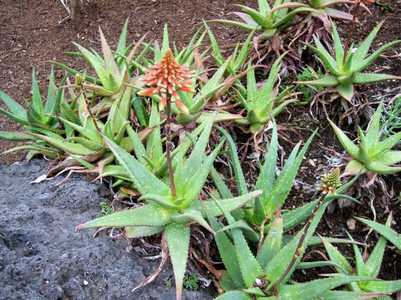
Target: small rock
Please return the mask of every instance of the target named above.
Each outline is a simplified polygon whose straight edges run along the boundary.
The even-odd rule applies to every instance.
[[[355,230],[356,226],[356,222],[355,219],[351,218],[346,221],[346,222],[348,229],[352,231]]]

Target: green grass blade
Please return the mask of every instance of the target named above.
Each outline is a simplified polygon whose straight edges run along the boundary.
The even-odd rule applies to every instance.
[[[252,20],[256,22],[259,26],[264,27],[268,25],[268,19],[261,13],[255,9],[242,5],[239,4],[236,6],[240,7],[243,12],[252,18]]]
[[[275,60],[270,70],[267,81],[265,83],[260,91],[262,95],[271,95],[274,87],[275,82],[278,80],[278,75],[280,71],[281,67],[281,63],[282,59],[285,55],[286,54],[283,54]]]
[[[104,64],[105,62],[101,60],[87,49],[76,43],[73,44],[79,49],[82,54],[84,58],[95,70],[96,74],[99,78],[100,81],[105,89],[110,90],[114,87],[110,83],[109,73],[106,70]]]
[[[132,102],[132,106],[134,113],[137,118],[139,122],[142,127],[148,127],[147,115],[147,111],[146,111],[143,103],[142,98],[138,97],[134,97]]]
[[[20,119],[23,121],[27,121],[27,115],[26,111],[22,105],[21,105],[5,93],[4,92],[0,90],[0,99],[6,106],[9,111],[9,114],[14,115],[16,119]]]
[[[37,134],[33,134],[32,132],[32,135],[61,150],[67,153],[72,154],[85,156],[95,154],[95,151],[89,149],[80,144],[68,142],[61,138],[62,137],[58,138]]]
[[[184,189],[184,197],[188,204],[193,201],[198,197],[204,186],[206,181],[214,162],[224,143],[224,141],[222,141],[204,161],[201,165],[191,177],[186,180]]]
[[[251,288],[255,283],[256,279],[263,274],[263,270],[251,251],[245,238],[241,230],[239,229],[233,229],[232,234],[235,247],[236,255],[243,280],[247,288]],[[229,225],[235,224],[235,220],[228,211],[224,210],[224,208],[220,206]],[[218,202],[220,205],[221,201]]]
[[[304,221],[312,214],[313,210],[316,205],[317,201],[316,200],[309,203],[304,204],[303,206],[298,208],[287,211],[283,213],[283,226],[286,231],[291,229],[298,225]]]
[[[334,290],[336,291],[329,291],[325,292],[322,294],[317,298],[313,299],[314,300],[359,300],[373,298],[371,299],[384,300],[391,300],[391,298],[389,299],[381,297],[379,298],[375,298],[382,295],[381,294],[373,293],[360,292],[346,291],[338,291]]]
[[[237,21],[220,19],[221,20],[212,20],[212,21],[221,23],[226,25],[238,27],[244,30],[252,31],[261,29],[261,26],[257,24],[249,23],[249,24]]]
[[[300,252],[295,264],[288,273],[287,270],[291,262],[292,258],[297,250],[298,243],[303,230],[298,233],[296,237],[295,237],[280,250],[268,264],[265,268],[266,275],[268,280],[273,284],[282,276],[284,275],[283,284],[291,276],[297,265],[300,261],[303,254],[306,250],[308,242],[313,235],[330,201],[327,201],[317,210],[310,224],[309,229],[306,233],[304,240],[301,246]]]
[[[191,113],[196,113],[200,111],[206,103],[209,97],[218,90],[220,86],[220,82],[222,79],[224,75],[226,69],[230,61],[231,60],[227,60],[222,66],[220,66],[214,74],[208,81],[201,89],[194,98],[193,101],[193,105],[190,109]]]
[[[375,278],[376,277],[378,276],[382,265],[387,240],[383,237],[380,237],[378,241],[368,259],[366,262],[365,267],[367,274],[363,274],[363,275],[367,275]]]
[[[119,81],[122,77],[122,76],[114,58],[114,56],[110,47],[106,40],[104,35],[100,27],[99,26],[100,39],[104,62],[106,70],[109,74],[109,81],[111,86],[112,87],[108,88],[112,90],[117,87],[115,80]]]
[[[198,126],[202,126],[203,130],[195,144],[193,149],[187,161],[187,165],[185,166],[184,173],[177,176],[183,179],[192,177],[193,174],[198,171],[205,157],[206,148],[209,142],[209,138],[213,125],[214,117],[213,115],[207,118],[206,118],[204,122]]]
[[[161,52],[160,51],[161,57],[160,57],[161,59],[170,47],[168,26],[169,25],[165,24],[163,30],[163,38]]]
[[[249,55],[249,52],[252,46],[252,39],[254,35],[254,32],[251,32],[243,44],[241,49],[236,57],[235,63],[233,67],[233,71],[236,72],[240,70],[246,63],[246,61]]]
[[[258,0],[258,5],[260,12],[263,16],[269,16],[267,15],[271,12],[271,8],[267,0]]]
[[[147,161],[145,158],[147,157],[146,149],[145,148],[138,134],[133,130],[131,126],[128,126],[127,128],[127,132],[130,139],[132,143],[135,154],[136,158],[137,156],[138,161],[145,165],[146,165]]]
[[[63,94],[62,90],[57,88],[55,81],[54,70],[53,65],[49,76],[49,80],[47,98],[44,108],[44,112],[49,115],[54,116],[59,110],[60,101],[63,95]]]
[[[379,140],[381,127],[380,129],[381,118],[383,109],[383,104],[381,103],[373,115],[369,124],[366,134],[366,141],[368,148],[375,145]]]
[[[373,281],[370,281],[364,284],[364,288],[368,291],[373,292],[379,292],[392,294],[401,290],[401,280],[377,280]]]
[[[129,226],[125,227],[125,235],[126,237],[131,239],[138,238],[146,237],[158,234],[163,231],[163,227],[158,227],[140,226]]]

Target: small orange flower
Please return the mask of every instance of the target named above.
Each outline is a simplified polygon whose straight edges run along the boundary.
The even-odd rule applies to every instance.
[[[149,69],[145,75],[143,80],[147,88],[139,92],[139,95],[144,96],[152,96],[157,94],[161,96],[161,99],[159,105],[161,110],[163,110],[167,103],[167,99],[170,98],[172,102],[174,102],[179,110],[186,114],[189,113],[188,109],[185,104],[181,100],[178,91],[187,92],[193,92],[191,85],[191,80],[193,73],[185,66],[178,64],[175,59],[171,50],[169,49],[160,62]]]

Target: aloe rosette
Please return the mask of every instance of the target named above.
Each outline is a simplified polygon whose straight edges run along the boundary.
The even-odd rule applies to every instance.
[[[314,80],[298,82],[300,83],[313,86],[329,88],[335,88],[339,95],[350,102],[354,95],[354,85],[368,84],[393,79],[400,79],[400,76],[379,73],[363,72],[377,60],[383,52],[396,45],[401,43],[401,40],[393,41],[385,44],[368,56],[370,47],[384,22],[382,22],[374,28],[366,38],[357,46],[352,45],[346,50],[342,43],[335,25],[332,26],[332,35],[334,52],[334,56],[326,49],[317,37],[314,38],[315,46],[310,46],[318,57],[327,73]]]
[[[213,123],[213,118],[207,118],[202,125],[202,132],[193,147],[191,154],[187,157],[183,153],[179,153],[175,158],[174,178],[176,187],[176,194],[174,198],[169,184],[158,178],[143,164],[109,139],[105,139],[108,146],[113,153],[120,165],[124,168],[133,184],[140,194],[144,205],[140,207],[121,211],[79,225],[78,229],[102,227],[117,227],[124,228],[128,237],[135,238],[162,233],[167,242],[176,280],[177,299],[181,299],[183,280],[185,274],[190,238],[190,224],[198,224],[213,232],[206,220],[206,216],[217,216],[222,214],[219,205],[229,212],[239,208],[260,195],[261,191],[255,191],[236,197],[220,200],[218,206],[214,200],[200,200],[199,196],[204,186],[214,161],[224,143],[222,141],[209,155],[205,153]]]
[[[359,144],[355,144],[346,134],[331,121],[329,121],[339,141],[346,151],[351,157],[351,161],[347,164],[346,173],[351,174],[364,173],[368,172],[385,175],[397,173],[401,171],[401,166],[395,165],[401,162],[401,151],[391,149],[401,141],[401,134],[400,132],[382,139],[383,131],[382,133],[381,119],[383,108],[383,104],[380,104],[373,116],[365,134],[361,128],[358,129]]]

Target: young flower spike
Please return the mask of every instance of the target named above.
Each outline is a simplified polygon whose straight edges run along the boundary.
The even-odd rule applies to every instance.
[[[187,67],[177,63],[172,52],[169,48],[160,62],[149,69],[145,75],[143,80],[147,88],[139,92],[139,95],[144,96],[161,95],[160,106],[160,110],[163,110],[167,103],[168,99],[170,99],[172,103],[175,103],[178,109],[185,114],[189,113],[188,109],[184,103],[182,102],[178,93],[179,91],[186,92],[193,92],[191,85],[191,78],[193,74]]]
[[[321,180],[320,187],[321,192],[326,195],[329,194],[333,194],[341,185],[340,173],[340,169],[339,168],[335,168],[328,173],[323,176]]]

